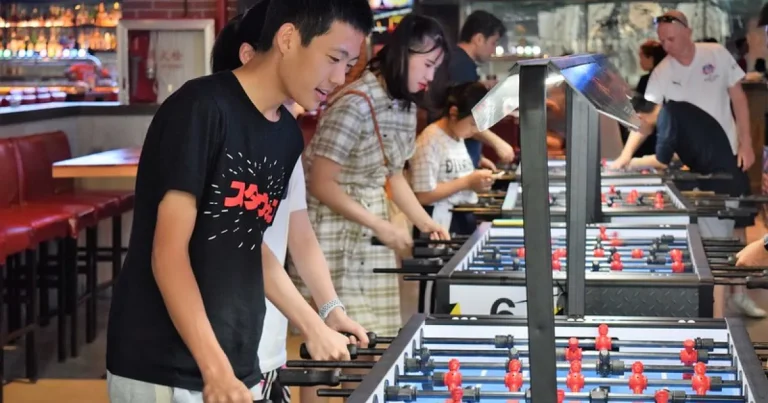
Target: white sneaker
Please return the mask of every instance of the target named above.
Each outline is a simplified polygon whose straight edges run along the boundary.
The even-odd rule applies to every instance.
[[[731,296],[730,301],[733,307],[734,308],[744,315],[753,318],[765,318],[768,314],[765,310],[758,307],[754,301],[747,295],[742,293],[743,294],[736,294]]]

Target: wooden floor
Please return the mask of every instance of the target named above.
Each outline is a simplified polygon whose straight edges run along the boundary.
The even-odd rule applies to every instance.
[[[106,315],[100,315],[100,337],[92,344],[84,347],[80,357],[61,364],[55,362],[54,353],[49,339],[48,348],[43,349],[42,375],[46,378],[32,384],[22,379],[13,381],[4,387],[5,403],[108,403],[105,380],[99,379],[104,372],[104,356]],[[768,319],[749,321],[749,331],[753,341],[768,342]],[[768,232],[763,224],[762,217],[758,217],[755,226],[748,228],[747,235],[749,240],[757,239]],[[298,359],[298,348],[301,342],[300,337],[288,335],[288,359]],[[724,311],[723,304],[725,297],[723,289],[715,289],[716,300],[715,315],[721,317]],[[750,293],[762,308],[768,309],[768,292],[757,290]],[[6,374],[21,371],[23,360],[16,359],[16,364],[6,362]],[[105,300],[100,304],[102,313],[106,313],[110,301]],[[413,310],[414,306],[404,306],[404,316],[408,317]],[[409,286],[408,294],[413,297],[415,290]],[[294,391],[294,402],[298,402],[298,392]],[[8,352],[7,356],[12,356],[14,351]],[[14,361],[9,358],[5,361]],[[53,324],[49,328],[55,328]]]
[[[46,379],[38,381],[35,385],[22,380],[14,381],[4,387],[4,403],[108,403],[106,383],[103,379]],[[289,359],[299,359],[298,350],[302,339],[297,336],[289,336],[288,343]],[[292,395],[299,397],[298,390],[292,390]],[[293,402],[299,402],[297,397]],[[99,363],[100,367],[105,364]]]

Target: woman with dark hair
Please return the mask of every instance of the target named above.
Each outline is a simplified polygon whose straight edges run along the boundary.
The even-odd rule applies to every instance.
[[[220,31],[214,43],[211,54],[212,73],[235,70],[259,55],[256,51],[256,43],[249,42],[248,38],[259,38],[264,25],[264,18],[271,0],[259,0],[243,13],[239,14],[231,19]],[[294,101],[284,104],[294,117],[304,112],[303,108]]]
[[[639,53],[639,62],[642,69],[647,73],[642,76],[638,82],[636,89],[636,92],[640,95],[644,95],[647,84],[653,69],[666,57],[666,53],[660,43],[654,40],[648,40],[640,46]]]
[[[427,214],[415,196],[403,174],[404,163],[413,155],[415,147],[416,113],[415,102],[433,81],[436,71],[446,64],[449,48],[442,26],[435,19],[411,13],[404,18],[392,34],[387,45],[372,59],[360,78],[350,84],[333,99],[322,115],[316,132],[306,149],[304,159],[308,172],[308,208],[311,222],[329,264],[335,287],[350,316],[368,330],[382,336],[395,336],[401,326],[401,312],[397,277],[373,274],[373,268],[397,267],[396,250],[402,257],[410,254],[413,241],[406,225],[399,225],[392,221],[398,209],[420,230],[436,238],[449,239],[448,232]],[[373,245],[371,237],[375,237],[386,246]]]
[[[636,89],[635,101],[640,108],[644,102],[644,96],[649,79],[654,69],[666,56],[666,52],[658,41],[652,40],[648,40],[640,46],[638,54],[640,66],[647,73],[640,77]],[[638,158],[647,155],[652,155],[655,153],[656,141],[656,135],[655,131],[647,137],[645,142],[636,150],[633,156]],[[626,144],[629,137],[629,131],[621,125],[620,129],[623,143]]]

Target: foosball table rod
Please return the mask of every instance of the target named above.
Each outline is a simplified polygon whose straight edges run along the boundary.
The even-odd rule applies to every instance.
[[[625,394],[610,392],[604,389],[598,389],[592,391],[579,393],[558,391],[558,403],[563,402],[566,398],[571,402],[630,402],[679,403],[687,402],[706,403],[716,403],[745,402],[745,396],[712,396],[690,395],[683,391],[675,390],[659,389],[653,394]],[[417,402],[419,398],[435,398],[444,399],[448,402],[479,402],[487,400],[504,400],[517,399],[522,402],[530,402],[531,395],[530,391],[522,392],[481,392],[478,387],[457,388],[452,391],[430,391],[418,390],[414,387],[406,387],[390,386],[385,389],[385,401],[408,402]],[[319,397],[334,397],[347,398],[355,391],[352,389],[323,389],[316,392]]]

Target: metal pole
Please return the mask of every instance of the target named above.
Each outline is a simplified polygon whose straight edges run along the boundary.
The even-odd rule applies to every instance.
[[[551,252],[550,210],[548,199],[548,177],[546,135],[546,90],[545,81],[548,75],[548,61],[536,61],[532,63],[520,65],[520,107],[521,152],[525,157],[525,161],[522,165],[522,192],[524,227],[524,242],[526,250],[526,274],[527,312],[531,373],[531,398],[533,403],[549,403],[557,401],[556,360],[554,345],[554,304],[551,291],[553,283]]]
[[[583,318],[585,314],[585,267],[578,262],[586,262],[586,228],[589,205],[587,196],[590,191],[587,185],[588,157],[589,143],[586,137],[598,134],[591,132],[589,112],[594,112],[588,100],[568,85],[566,89],[566,108],[567,114],[566,137],[567,144],[566,195],[567,204],[566,213],[567,231],[567,292],[567,315],[572,318]]]

